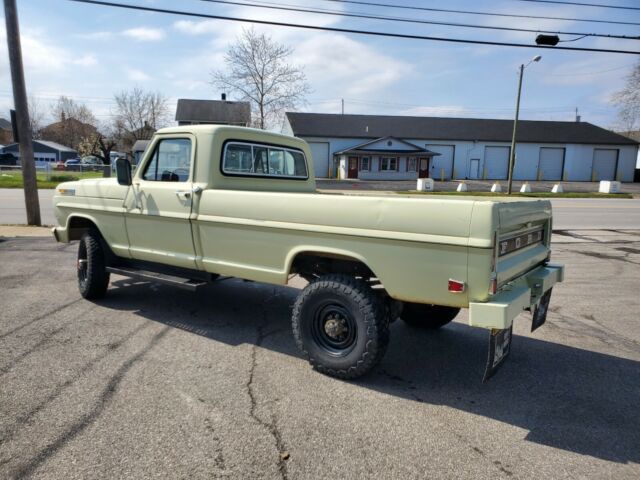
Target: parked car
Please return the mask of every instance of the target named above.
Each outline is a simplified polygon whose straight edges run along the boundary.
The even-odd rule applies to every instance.
[[[11,166],[16,166],[18,161],[16,157],[11,153],[0,153],[0,165]]]
[[[69,159],[64,162],[64,170],[71,171],[80,171],[81,167],[80,169],[81,159],[79,158],[72,158],[74,159]]]
[[[452,321],[462,308],[469,308],[468,324],[488,330],[489,354],[485,377],[487,380],[510,354],[513,321],[520,313],[531,312],[533,331],[546,321],[552,287],[563,280],[563,266],[550,263],[552,208],[549,200],[491,197],[340,195],[317,193],[310,147],[299,138],[239,127],[197,125],[161,129],[156,133],[133,175],[128,160],[117,161],[117,178],[68,182],[58,185],[53,201],[57,225],[52,232],[59,243],[79,240],[77,272],[80,295],[91,300],[106,295],[111,273],[194,290],[223,275],[284,286],[295,274],[310,282],[300,293],[292,310],[292,329],[298,347],[317,371],[348,380],[367,373],[383,358],[389,339],[389,323],[399,318],[417,328],[438,329]]]

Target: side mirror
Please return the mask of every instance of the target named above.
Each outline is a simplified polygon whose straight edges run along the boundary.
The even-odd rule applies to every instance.
[[[128,186],[132,185],[131,167],[131,163],[127,159],[118,157],[116,160],[116,171],[118,184]]]

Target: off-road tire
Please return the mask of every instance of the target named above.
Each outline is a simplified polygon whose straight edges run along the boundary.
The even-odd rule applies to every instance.
[[[400,318],[407,324],[413,327],[435,330],[440,328],[451,322],[457,315],[460,311],[460,308],[454,307],[404,302]]]
[[[329,274],[318,278],[312,282],[300,293],[293,307],[292,323],[293,333],[297,345],[314,369],[324,374],[343,379],[354,379],[367,373],[381,360],[385,353],[389,342],[389,321],[388,310],[377,294],[363,281],[347,275]],[[349,339],[353,336],[352,342],[348,347],[333,349],[334,343],[338,343],[340,337],[330,338],[330,334],[326,332],[326,314],[332,319],[332,309],[344,315],[350,327],[344,335]]]
[[[86,300],[98,299],[104,297],[108,287],[110,275],[106,270],[106,266],[105,251],[102,238],[97,230],[92,229],[86,232],[80,240],[78,251],[78,260],[77,264],[78,274],[78,285],[80,293]],[[86,261],[85,265],[81,262]]]

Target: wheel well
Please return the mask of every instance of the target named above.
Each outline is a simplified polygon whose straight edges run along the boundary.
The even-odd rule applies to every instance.
[[[306,252],[297,254],[294,259],[290,270],[290,274],[297,274],[306,279],[311,280],[319,276],[332,273],[348,274],[357,277],[361,277],[368,280],[376,277],[373,271],[362,261],[348,256],[323,252]]]
[[[69,240],[79,240],[86,231],[92,228],[98,230],[94,222],[90,220],[83,217],[73,217],[68,221]]]

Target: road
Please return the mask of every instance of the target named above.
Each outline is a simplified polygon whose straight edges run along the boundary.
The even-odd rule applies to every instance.
[[[554,211],[554,229],[640,229],[640,199],[574,199],[565,198],[552,200]],[[23,192],[18,189],[0,189],[0,224],[22,224],[26,223]],[[55,223],[51,201],[54,190],[40,190],[41,216],[44,224],[51,225]]]
[[[601,478],[634,479],[640,478],[640,331],[636,326],[640,305],[640,232],[567,232],[554,238],[554,260],[567,264],[566,282],[555,287],[548,323],[532,334],[525,314],[516,322],[511,358],[487,385],[480,382],[486,356],[488,332],[466,326],[464,312],[449,326],[431,333],[411,328],[399,321],[392,324],[390,349],[378,368],[357,382],[340,381],[314,372],[297,351],[290,331],[291,306],[301,284],[279,288],[224,278],[197,294],[114,276],[106,299],[93,303],[81,299],[75,286],[75,245],[60,245],[45,237],[0,240],[0,407],[0,478],[32,477],[41,479],[120,478],[340,479],[503,478]]]

